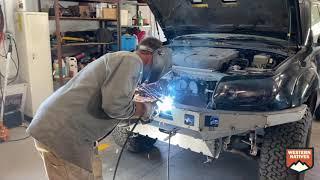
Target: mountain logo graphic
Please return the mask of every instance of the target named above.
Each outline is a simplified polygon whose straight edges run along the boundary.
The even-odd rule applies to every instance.
[[[290,168],[290,169],[294,170],[298,172],[301,172],[306,170],[309,169],[309,166],[306,164],[299,161],[297,163],[293,163]]]
[[[287,168],[288,168],[297,172],[297,173],[301,173],[306,171],[312,169],[314,164],[314,149],[312,148],[305,148],[303,149],[286,149],[286,164]]]

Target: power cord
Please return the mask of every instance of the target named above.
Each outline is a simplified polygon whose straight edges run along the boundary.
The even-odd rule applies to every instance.
[[[7,141],[0,143],[0,144],[4,144],[13,142],[17,142],[25,140],[31,137],[31,135],[28,135],[28,136],[21,138]]]
[[[31,135],[28,135],[28,136],[21,138],[11,140],[3,142],[0,141],[0,145],[3,144],[5,144],[13,142],[17,142],[25,140],[31,137]],[[22,125],[18,127],[22,127],[26,129],[29,128],[25,125]]]
[[[19,74],[20,68],[20,58],[19,53],[17,48],[17,44],[15,38],[13,36],[9,34],[8,37],[9,43],[9,47],[11,47],[11,53],[12,51],[12,47],[14,46],[16,54],[17,59],[17,63],[12,57],[11,55],[11,59],[10,59],[13,63],[15,67],[16,71],[15,76],[9,79],[11,80],[7,83],[10,84],[17,80]],[[5,53],[5,55],[1,55],[0,53],[0,56],[6,58],[8,53],[10,52],[8,51],[7,53],[7,51],[4,44],[3,45],[3,49]],[[4,76],[0,71],[0,75],[3,79],[4,77]]]
[[[139,121],[137,121],[134,125],[130,132],[129,132],[125,142],[124,145],[123,145],[119,155],[117,161],[114,172],[113,176],[113,180],[115,180],[119,164],[120,161],[124,150],[128,141],[130,137],[137,125],[138,125]]]
[[[15,38],[13,37],[11,37],[12,42],[13,40],[14,45],[17,58],[17,63],[14,61],[12,57],[11,56],[11,60],[12,60],[14,64],[16,69],[16,73],[14,77],[8,84],[10,84],[16,80],[17,80],[19,74],[20,68],[20,58],[19,53],[17,48],[17,44]]]

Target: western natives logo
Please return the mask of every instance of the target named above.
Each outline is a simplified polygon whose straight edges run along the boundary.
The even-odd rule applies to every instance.
[[[305,148],[303,149],[286,149],[286,165],[288,168],[297,172],[300,173],[304,172],[313,168],[314,164],[314,149],[312,148]]]

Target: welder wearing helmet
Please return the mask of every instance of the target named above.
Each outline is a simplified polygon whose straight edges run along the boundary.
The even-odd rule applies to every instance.
[[[139,45],[135,52],[118,52],[106,54],[97,60],[91,63],[81,71],[64,86],[59,89],[41,104],[27,131],[35,140],[36,147],[43,159],[49,180],[93,180],[102,179],[101,162],[97,156],[97,150],[94,146],[95,141],[102,137],[112,130],[121,119],[139,118],[144,119],[150,118],[154,112],[156,104],[150,103],[133,102],[133,98],[136,88],[143,80],[150,80],[150,77],[159,77],[170,69],[170,51],[163,47],[161,41],[155,38],[150,37],[143,40]],[[153,74],[153,69],[156,74]]]

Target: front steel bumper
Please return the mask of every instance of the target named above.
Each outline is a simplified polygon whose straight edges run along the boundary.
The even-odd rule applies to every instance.
[[[170,128],[175,127],[180,129],[177,134],[172,139],[172,143],[186,149],[190,149],[196,152],[201,152],[206,155],[213,156],[208,146],[208,141],[212,141],[219,138],[248,132],[248,131],[260,129],[301,120],[306,112],[307,106],[303,105],[285,110],[269,112],[252,112],[232,111],[210,110],[180,105],[172,109],[171,114],[161,115],[154,119],[153,123],[137,126],[135,132],[154,138],[157,138],[162,141],[167,141],[167,135],[157,130],[160,128]]]

